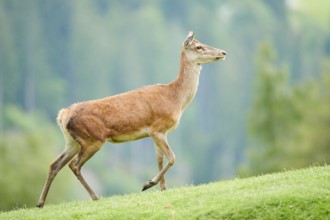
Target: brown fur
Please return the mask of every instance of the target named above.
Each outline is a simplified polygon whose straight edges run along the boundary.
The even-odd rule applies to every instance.
[[[70,161],[69,166],[93,199],[95,200],[98,198],[81,175],[81,168],[87,160],[91,158],[102,146],[104,142],[109,141],[113,143],[117,143],[136,140],[147,137],[151,137],[155,143],[159,172],[155,177],[144,185],[143,191],[155,185],[159,182],[162,190],[166,190],[164,175],[170,167],[174,164],[175,156],[167,141],[167,133],[174,130],[179,123],[183,111],[187,107],[194,97],[197,90],[201,68],[201,64],[223,59],[226,54],[224,51],[200,43],[193,39],[194,34],[190,32],[182,48],[179,72],[177,79],[168,84],[160,84],[146,87],[106,98],[73,104],[69,107],[61,110],[58,115],[57,121],[62,130],[67,145],[61,155],[51,164],[47,180],[39,200],[38,207],[43,207],[48,191],[53,180],[61,168]],[[163,167],[163,159],[164,155],[168,160],[167,166]]]
[[[173,105],[173,102],[178,102],[177,97],[168,89],[173,85],[156,85],[146,87],[141,89],[118,95],[102,99],[91,101],[78,103],[60,111],[58,118],[58,122],[61,126],[66,128],[70,132],[71,136],[81,144],[86,138],[93,139],[104,142],[108,140],[112,142],[118,142],[136,140],[148,136],[148,129],[157,131],[164,132],[173,126],[176,122],[181,111],[179,107]],[[134,134],[141,132],[141,135],[134,136]],[[120,138],[125,136],[127,138]]]

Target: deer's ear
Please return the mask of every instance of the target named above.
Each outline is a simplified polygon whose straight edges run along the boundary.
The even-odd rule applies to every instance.
[[[188,34],[188,35],[184,42],[184,47],[186,48],[191,44],[193,39],[194,39],[194,32],[190,31]]]

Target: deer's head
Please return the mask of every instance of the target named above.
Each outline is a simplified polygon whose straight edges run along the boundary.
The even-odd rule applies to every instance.
[[[205,44],[201,43],[195,39],[194,38],[194,33],[190,31],[187,37],[184,42],[183,46],[188,60],[197,64],[205,64],[211,62],[220,60],[224,60],[226,56],[226,52],[223,50],[217,49]]]

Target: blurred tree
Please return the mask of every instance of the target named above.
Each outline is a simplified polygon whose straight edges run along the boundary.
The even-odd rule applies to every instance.
[[[277,66],[273,48],[269,45],[263,44],[260,48],[257,58],[258,73],[255,94],[253,104],[249,116],[249,131],[253,140],[254,147],[250,148],[249,166],[241,171],[245,175],[257,174],[276,171],[286,168],[299,168],[308,166],[314,163],[329,163],[330,159],[330,141],[329,137],[330,129],[329,123],[330,118],[329,109],[329,73],[326,69],[322,82],[310,81],[294,86],[290,88],[288,82],[288,76],[287,72],[280,70]]]
[[[251,169],[255,172],[267,172],[278,169],[279,162],[277,157],[282,154],[283,138],[284,136],[288,137],[290,134],[294,113],[291,100],[291,95],[288,86],[288,76],[287,72],[278,68],[278,64],[276,58],[276,54],[273,48],[268,44],[261,44],[257,56],[256,61],[258,70],[255,88],[255,94],[251,110],[248,121],[249,126],[249,130],[252,135],[258,142],[256,148],[252,150],[250,159]]]
[[[54,127],[50,124],[39,114],[31,114],[27,115],[20,109],[14,106],[7,105],[4,110],[4,114],[6,119],[6,132],[0,136],[0,153],[1,157],[0,164],[0,193],[1,197],[0,204],[0,210],[6,210],[23,207],[34,207],[41,192],[43,184],[47,175],[47,169],[51,161],[55,159],[55,153],[53,150],[58,148],[54,146],[58,141],[58,135],[54,131]],[[50,191],[50,202],[56,202],[63,201],[69,195],[70,181],[63,179],[67,176],[62,174],[55,183],[56,193]]]
[[[323,73],[318,81],[312,80],[307,81],[293,88],[293,100],[297,113],[298,111],[299,118],[294,128],[295,137],[288,141],[288,147],[287,151],[290,158],[288,156],[286,163],[281,167],[304,167],[314,163],[325,164],[329,164],[330,160],[330,83],[330,64],[329,60],[325,63],[325,67]]]
[[[0,62],[4,62],[0,69],[4,84],[4,102],[14,104],[21,107],[26,111],[31,112],[37,109],[43,110],[47,116],[54,117],[63,99],[63,87],[64,83],[58,75],[53,70],[50,66],[48,60],[48,52],[44,37],[42,33],[42,29],[40,16],[38,8],[38,1],[34,0],[26,2],[15,1],[1,1],[0,3],[3,20],[1,35],[3,36],[0,43],[3,49],[0,53],[0,56],[5,58]],[[51,79],[51,83],[46,80]]]

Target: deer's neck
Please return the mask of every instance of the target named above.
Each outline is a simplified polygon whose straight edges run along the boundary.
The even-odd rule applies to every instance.
[[[179,72],[177,79],[172,83],[176,87],[175,92],[176,90],[176,95],[180,104],[182,109],[184,109],[188,106],[195,96],[196,93],[198,88],[199,78],[200,72],[202,68],[201,65],[192,62],[188,60],[185,52],[183,48],[181,55],[181,58]]]

